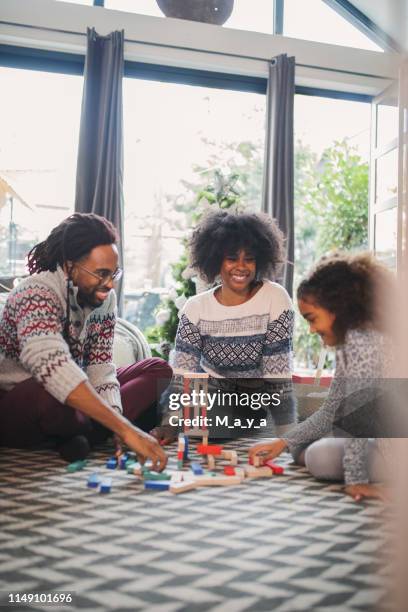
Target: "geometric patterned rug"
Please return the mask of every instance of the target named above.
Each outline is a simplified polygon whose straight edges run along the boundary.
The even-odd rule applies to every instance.
[[[58,606],[38,604],[29,608],[14,604],[0,609],[111,611],[187,612],[288,612],[312,610],[375,610],[380,603],[385,610],[383,582],[387,569],[382,556],[384,527],[382,506],[376,502],[358,504],[340,492],[339,486],[315,481],[305,470],[292,464],[287,454],[277,460],[286,467],[284,475],[268,479],[253,480],[238,486],[222,488],[203,488],[176,496],[166,492],[145,491],[135,478],[123,471],[109,471],[113,484],[111,494],[102,495],[85,486],[90,472],[108,472],[104,466],[113,449],[108,445],[92,455],[85,471],[68,474],[64,464],[53,451],[29,451],[0,449],[0,591],[5,602],[6,592],[73,592],[74,604]],[[238,450],[241,463],[246,461],[246,448],[255,441],[251,438],[227,443],[224,447]],[[175,467],[173,446],[168,468]]]

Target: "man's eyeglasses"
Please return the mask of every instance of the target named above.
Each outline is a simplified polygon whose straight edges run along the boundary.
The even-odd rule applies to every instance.
[[[85,271],[95,277],[99,279],[102,284],[109,282],[110,280],[114,281],[118,281],[122,277],[123,271],[119,266],[113,273],[108,270],[104,270],[100,272],[96,273],[89,270],[83,266],[76,263],[77,267]]]

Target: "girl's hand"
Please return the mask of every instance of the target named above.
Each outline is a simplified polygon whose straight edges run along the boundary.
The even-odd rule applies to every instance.
[[[389,491],[382,485],[371,484],[365,483],[358,484],[348,485],[343,488],[346,494],[351,496],[355,501],[359,502],[366,498],[378,499],[384,502],[390,501]]]
[[[278,456],[286,449],[287,445],[286,441],[279,438],[269,442],[260,443],[256,444],[250,448],[248,455],[250,460],[253,460],[257,456],[261,456],[264,461],[276,458]]]

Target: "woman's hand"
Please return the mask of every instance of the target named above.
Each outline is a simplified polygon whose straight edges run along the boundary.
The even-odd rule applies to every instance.
[[[123,435],[123,441],[129,449],[137,453],[140,462],[143,463],[149,458],[152,462],[152,470],[160,472],[165,468],[168,460],[167,456],[155,438],[152,436],[135,427],[129,427]]]
[[[378,499],[384,502],[390,501],[390,497],[389,492],[383,485],[364,483],[356,483],[358,484],[348,485],[343,488],[346,494],[351,496],[355,501],[359,502],[366,498]]]
[[[149,433],[158,441],[161,446],[164,446],[172,443],[176,440],[178,436],[178,432],[176,427],[169,425],[163,425],[155,428]]]
[[[269,442],[261,443],[256,444],[250,448],[248,455],[250,460],[254,460],[255,456],[260,456],[265,461],[276,458],[278,456],[286,449],[287,445],[286,441],[279,438]]]

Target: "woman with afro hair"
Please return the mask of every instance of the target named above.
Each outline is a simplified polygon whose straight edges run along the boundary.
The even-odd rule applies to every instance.
[[[288,448],[296,462],[306,466],[311,474],[321,480],[344,481],[346,493],[358,501],[365,497],[384,497],[384,488],[374,483],[385,480],[386,466],[380,449],[384,449],[384,441],[374,440],[384,434],[384,427],[389,424],[384,420],[383,407],[387,408],[387,422],[391,405],[384,401],[383,378],[389,374],[391,367],[391,342],[385,326],[386,316],[385,300],[392,300],[393,280],[391,273],[368,252],[354,255],[338,254],[323,258],[297,288],[297,297],[300,312],[310,326],[310,332],[319,334],[325,344],[336,348],[336,370],[327,398],[319,410],[279,439],[253,446],[248,454],[253,458],[258,455],[272,459]]]
[[[220,211],[206,216],[195,230],[190,241],[190,264],[212,288],[190,298],[181,311],[175,346],[174,368],[185,371],[209,373],[209,393],[219,391],[222,397],[239,396],[234,406],[226,406],[227,401],[218,402],[208,414],[213,426],[210,430],[211,437],[228,437],[239,433],[239,428],[214,427],[216,414],[218,425],[222,415],[232,419],[238,418],[254,417],[255,429],[259,430],[260,416],[266,417],[265,407],[270,410],[278,434],[283,432],[297,420],[291,380],[292,368],[292,341],[294,313],[290,297],[282,286],[272,281],[283,261],[283,235],[273,220],[265,214],[246,213],[242,214]],[[262,407],[254,401],[244,404],[243,396],[258,397],[263,391],[265,395]],[[154,432],[164,443],[172,438],[164,427]]]

